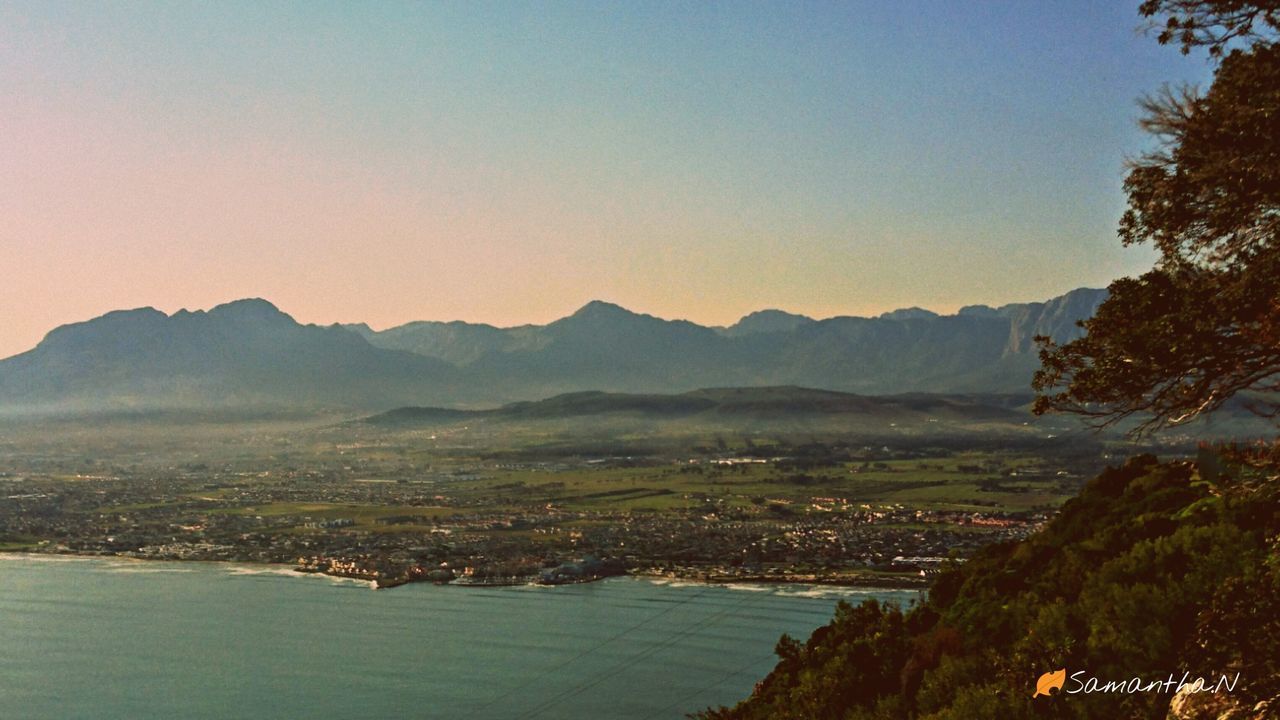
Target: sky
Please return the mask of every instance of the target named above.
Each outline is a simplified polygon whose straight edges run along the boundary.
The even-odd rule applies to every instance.
[[[1122,162],[1150,145],[1136,126],[1136,98],[1168,81],[1207,84],[1211,66],[1143,35],[1136,0],[968,2],[933,1],[598,3],[11,2],[0,0],[0,358],[31,348],[53,327],[122,308],[197,309],[244,297],[265,297],[302,322],[367,322],[377,329],[415,320],[463,320],[504,325],[548,322],[596,298],[662,317],[725,325],[754,310],[773,307],[824,318],[918,305],[946,313],[966,304],[1037,300],[1144,271],[1155,257],[1147,248],[1121,249],[1114,229],[1124,206]]]

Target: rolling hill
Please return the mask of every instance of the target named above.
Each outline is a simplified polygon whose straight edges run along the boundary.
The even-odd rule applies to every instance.
[[[788,386],[784,387],[713,388],[672,395],[583,392],[565,394],[534,402],[519,402],[481,411],[433,407],[402,407],[364,419],[363,424],[394,430],[434,428],[481,422],[493,427],[541,425],[576,426],[586,431],[633,432],[676,432],[698,428],[746,431],[838,431],[880,436],[924,433],[1027,432],[1029,396],[1003,395],[961,396],[914,394],[891,396],[868,396]]]

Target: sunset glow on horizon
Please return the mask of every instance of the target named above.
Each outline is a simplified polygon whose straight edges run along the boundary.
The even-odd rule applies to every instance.
[[[776,308],[818,317],[875,313],[911,305],[947,312],[968,304],[1031,301],[1143,271],[1154,257],[1146,249],[1121,250],[1114,229],[1122,208],[1122,159],[1144,148],[1134,98],[1168,80],[1205,81],[1209,66],[1138,35],[1135,3],[1062,3],[636,4],[182,4],[49,2],[0,4],[0,358],[30,349],[51,328],[127,307],[205,308],[242,297],[263,297],[304,323],[365,322],[378,329],[415,320],[462,320],[506,326],[549,322],[596,298],[662,317],[728,325],[755,309]]]

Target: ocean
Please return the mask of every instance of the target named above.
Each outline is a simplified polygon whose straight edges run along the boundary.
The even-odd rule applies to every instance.
[[[690,711],[741,700],[774,665],[773,647],[783,632],[801,638],[828,621],[839,598],[856,603],[869,597],[906,603],[918,597],[917,591],[761,585],[717,586],[627,578],[570,586],[473,588],[416,584],[375,592],[365,583],[294,573],[289,568],[208,563],[170,563],[0,554],[0,719],[54,720],[407,718],[615,720],[683,717]]]

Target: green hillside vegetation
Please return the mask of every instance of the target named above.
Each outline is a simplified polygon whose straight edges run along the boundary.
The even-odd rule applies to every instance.
[[[1189,671],[1192,678],[1240,674],[1239,684],[1232,695],[1200,695],[1194,700],[1254,709],[1237,717],[1280,717],[1280,500],[1274,451],[1265,463],[1235,462],[1223,473],[1215,456],[1204,454],[1201,462],[1158,463],[1152,455],[1140,456],[1093,479],[1043,531],[1022,542],[989,546],[967,562],[948,569],[933,585],[926,601],[906,611],[869,601],[857,607],[841,603],[833,621],[802,642],[784,636],[776,646],[779,663],[749,698],[734,708],[711,709],[696,715],[703,720],[848,720],[1018,718],[1166,718],[1173,692],[1032,695],[1039,674],[1062,668],[1102,680],[1162,679]]]

